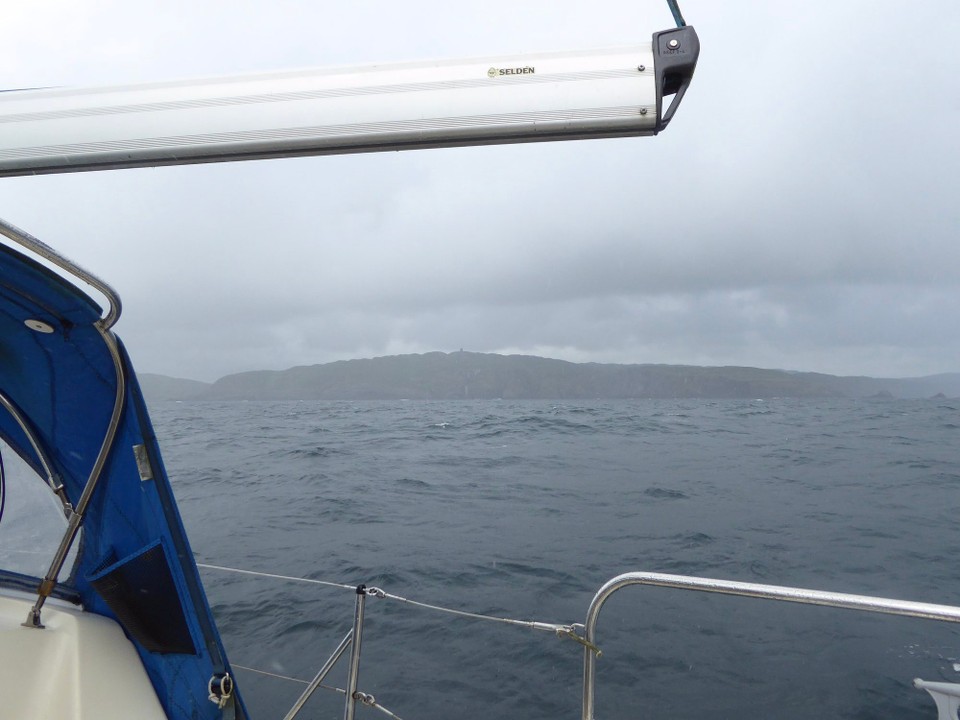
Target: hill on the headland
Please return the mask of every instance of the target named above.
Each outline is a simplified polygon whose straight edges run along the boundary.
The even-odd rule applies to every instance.
[[[801,398],[890,396],[901,397],[960,396],[960,373],[916,378],[878,379],[742,367],[713,367],[579,363],[529,356],[459,352],[449,353],[436,352],[334,362],[279,371],[253,371],[225,376],[211,385],[141,374],[140,379],[148,399],[263,400],[364,400],[415,399],[432,400],[475,399],[752,398],[789,397]]]
[[[144,373],[138,373],[137,377],[147,401],[170,400],[190,400],[199,398],[211,387],[211,383],[179,378],[174,378],[158,374]]]

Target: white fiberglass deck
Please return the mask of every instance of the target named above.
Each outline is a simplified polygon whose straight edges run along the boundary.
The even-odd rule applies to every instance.
[[[17,594],[0,594],[0,697],[2,701],[1,717],[19,720],[126,720],[133,717],[143,720],[165,720],[165,715],[134,648],[119,626],[111,620],[51,601],[44,607],[43,620],[45,629],[34,629],[21,626],[35,598]]]

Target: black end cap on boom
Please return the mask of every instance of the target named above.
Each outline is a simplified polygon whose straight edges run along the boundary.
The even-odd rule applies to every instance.
[[[653,48],[657,94],[656,100],[657,122],[655,133],[662,131],[670,122],[692,79],[700,51],[699,39],[692,25],[653,33]],[[665,113],[662,108],[663,98],[668,95],[675,95]]]

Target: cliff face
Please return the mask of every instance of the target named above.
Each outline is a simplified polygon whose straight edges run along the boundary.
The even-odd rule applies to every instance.
[[[660,365],[581,364],[529,356],[504,355],[461,352],[449,353],[438,352],[335,362],[280,371],[258,371],[225,376],[211,385],[200,383],[180,389],[180,397],[160,396],[161,384],[141,376],[146,394],[155,399],[184,399],[190,398],[220,400],[275,400],[298,399],[339,400],[385,399],[568,399],[675,398],[864,397],[886,394],[898,397],[960,396],[960,374],[903,379],[886,379],[836,376],[741,367],[703,367]]]

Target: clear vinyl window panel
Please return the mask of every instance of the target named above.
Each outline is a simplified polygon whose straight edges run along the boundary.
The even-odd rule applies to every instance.
[[[3,467],[2,510],[0,517],[0,569],[41,578],[47,571],[63,536],[67,523],[60,502],[50,489],[46,482],[5,443],[0,440],[0,455]],[[79,543],[75,543],[66,561],[61,580],[65,580],[74,563]]]

